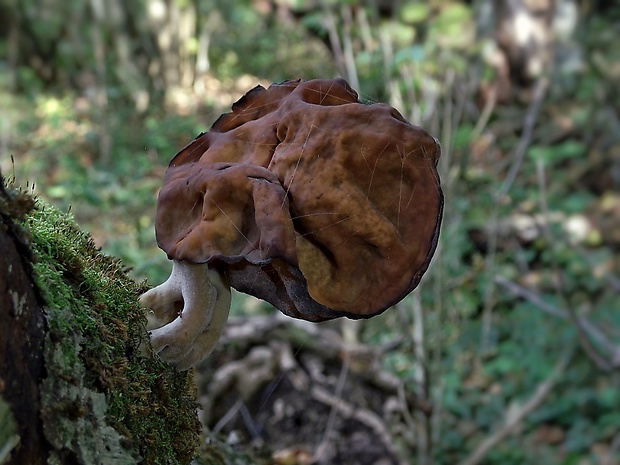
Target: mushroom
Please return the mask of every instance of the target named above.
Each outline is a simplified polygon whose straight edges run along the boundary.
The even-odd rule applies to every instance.
[[[158,199],[156,218],[157,243],[173,262],[172,274],[165,283],[143,294],[140,302],[150,310],[148,328],[153,348],[163,359],[185,370],[209,355],[227,320],[230,298],[229,286],[267,301],[288,316],[316,322],[344,316],[355,319],[373,317],[400,301],[418,285],[436,249],[443,209],[443,198],[437,168],[440,150],[439,142],[422,129],[410,124],[393,108],[384,104],[363,104],[345,80],[288,81],[265,88],[258,85],[234,104],[230,113],[221,115],[208,132],[201,134],[171,160]]]

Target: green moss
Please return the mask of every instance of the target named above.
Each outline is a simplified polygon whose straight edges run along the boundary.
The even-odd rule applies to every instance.
[[[200,428],[196,413],[196,404],[193,380],[188,373],[180,373],[158,360],[141,355],[140,346],[146,336],[144,314],[136,298],[145,289],[128,277],[120,262],[101,253],[90,237],[76,226],[71,216],[37,200],[36,208],[26,217],[25,224],[30,231],[32,249],[36,257],[33,267],[33,277],[45,302],[49,331],[46,347],[46,369],[48,375],[41,390],[44,406],[42,414],[48,438],[59,451],[49,463],[78,458],[76,463],[111,463],[188,464],[196,452]]]

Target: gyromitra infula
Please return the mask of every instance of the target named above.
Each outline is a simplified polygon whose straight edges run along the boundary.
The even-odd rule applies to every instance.
[[[252,89],[232,106],[232,112],[222,115],[207,133],[202,133],[171,160],[158,200],[156,222],[157,243],[174,262],[170,279],[141,296],[142,305],[150,309],[148,328],[154,350],[165,360],[185,370],[206,357],[216,343],[229,315],[230,286],[271,303],[286,315],[311,321],[321,321],[339,317],[366,318],[379,314],[402,299],[417,286],[436,249],[444,201],[436,168],[440,153],[438,141],[422,129],[408,123],[394,108],[383,104],[363,105],[345,80],[291,81]]]

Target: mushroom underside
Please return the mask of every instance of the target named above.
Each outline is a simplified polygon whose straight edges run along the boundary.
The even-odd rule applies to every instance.
[[[208,265],[174,260],[171,274],[167,281],[143,294],[140,298],[141,305],[147,309],[147,326],[153,351],[163,360],[182,370],[188,369],[208,356],[219,339],[228,318],[231,299],[230,287],[224,282],[220,273],[209,269]]]

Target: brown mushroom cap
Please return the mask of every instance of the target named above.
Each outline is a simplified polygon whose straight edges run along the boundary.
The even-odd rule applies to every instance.
[[[341,316],[364,318],[376,315],[401,300],[417,286],[436,249],[444,200],[436,167],[441,152],[438,142],[424,130],[408,123],[395,109],[383,104],[364,105],[344,79],[333,80],[289,81],[266,88],[256,87],[234,104],[231,112],[221,116],[207,133],[203,133],[172,159],[158,201],[156,229],[158,243],[171,259],[203,263],[224,273],[234,288],[268,301],[287,315],[316,322]]]

